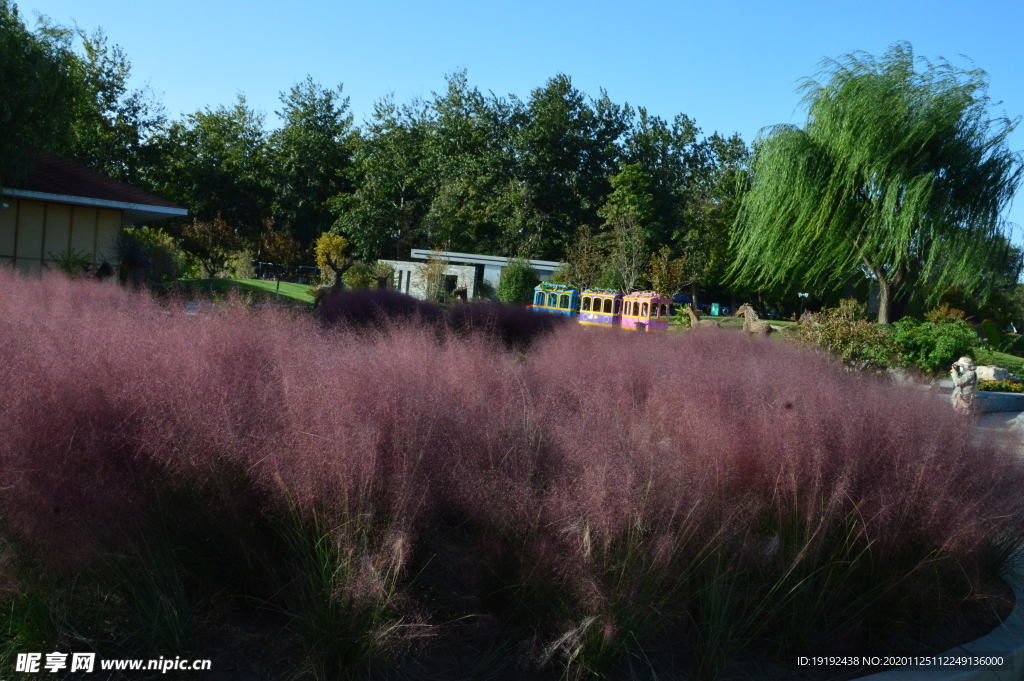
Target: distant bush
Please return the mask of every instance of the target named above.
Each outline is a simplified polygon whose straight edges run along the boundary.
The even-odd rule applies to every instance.
[[[156,283],[166,283],[175,281],[181,277],[186,266],[186,257],[173,237],[159,228],[143,227],[139,228],[125,228],[119,237],[117,247],[120,262],[124,269],[123,278],[134,278]]]
[[[965,321],[966,314],[964,311],[951,307],[947,303],[943,303],[938,307],[933,309],[925,313],[925,321],[935,323],[939,323],[951,321]]]
[[[863,305],[852,299],[841,300],[838,307],[805,316],[799,325],[798,337],[807,343],[819,346],[841,359],[848,366],[860,369],[880,369],[899,366],[907,366],[929,374],[940,373],[961,356],[974,356],[979,344],[977,333],[964,321],[962,312],[945,306],[928,314],[929,321],[923,322],[907,317],[885,327],[867,320]]]
[[[934,322],[921,322],[909,317],[900,320],[891,325],[893,340],[899,345],[904,364],[914,367],[925,373],[937,373],[946,369],[961,356],[969,356],[973,358],[980,343],[977,335],[971,326],[961,319],[950,318],[944,321]]]
[[[418,670],[438,659],[435,678],[467,678],[483,669],[496,678],[614,678],[640,659],[652,671],[712,678],[743,650],[887,652],[901,632],[983,600],[1008,559],[1024,545],[1024,465],[1010,444],[980,436],[939,400],[846,372],[825,358],[784,343],[751,341],[740,334],[630,334],[566,325],[536,339],[527,352],[406,321],[382,333],[350,333],[342,325],[324,329],[313,318],[228,305],[198,316],[130,290],[60,277],[26,279],[0,270],[0,382],[6,391],[0,415],[0,617],[1,655],[28,650],[68,650],[86,640],[104,657],[145,657],[132,651],[205,658],[243,623],[260,620],[270,632],[247,665],[296,660],[281,676],[301,671],[319,680],[355,678],[411,655]],[[338,318],[358,319],[365,309],[425,317],[415,301],[384,290],[339,295]],[[476,325],[475,307],[463,329]]]
[[[536,272],[525,259],[517,259],[513,258],[502,268],[501,275],[497,289],[497,295],[499,300],[506,303],[516,303],[527,304],[532,301],[534,287],[540,282]]]
[[[48,255],[60,271],[69,276],[81,276],[87,273],[94,254],[76,249],[68,251],[60,251],[58,254],[48,253]]]
[[[370,289],[377,288],[379,279],[389,281],[393,275],[394,269],[391,265],[384,263],[373,263],[357,262],[343,275],[343,281],[346,286],[352,289]]]
[[[818,313],[804,315],[798,328],[798,338],[807,343],[819,346],[838,357],[848,366],[859,369],[880,369],[898,365],[901,359],[901,350],[888,330],[868,320],[863,306],[852,299],[841,300],[838,308],[827,308]]]

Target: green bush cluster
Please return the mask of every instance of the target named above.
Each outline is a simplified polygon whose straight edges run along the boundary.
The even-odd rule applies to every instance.
[[[122,279],[136,276],[150,282],[165,283],[180,279],[189,267],[188,259],[173,237],[159,228],[141,227],[143,228],[126,228],[121,232],[116,245],[119,259],[123,270]]]
[[[506,266],[502,268],[501,277],[497,289],[497,296],[502,302],[511,303],[531,303],[534,287],[540,282],[536,272],[525,259],[510,259]]]
[[[827,309],[802,319],[799,328],[799,338],[807,343],[819,346],[840,358],[846,365],[860,369],[883,369],[891,367],[910,367],[929,374],[938,373],[962,356],[974,357],[980,343],[978,336],[963,317],[947,310],[928,315],[927,320],[923,322],[908,317],[890,325],[879,325],[867,320],[864,306],[852,299],[842,300],[837,308]]]
[[[914,367],[926,373],[937,373],[948,367],[961,356],[974,356],[975,349],[979,346],[979,339],[973,328],[964,321],[952,319],[935,322],[920,322],[912,318],[904,318],[890,326],[893,339],[900,349],[904,365]]]
[[[848,366],[860,369],[882,369],[900,364],[900,349],[887,329],[867,320],[864,306],[851,299],[841,300],[838,308],[825,309],[816,314],[803,316],[799,325],[798,337],[806,343],[819,346],[841,359]]]

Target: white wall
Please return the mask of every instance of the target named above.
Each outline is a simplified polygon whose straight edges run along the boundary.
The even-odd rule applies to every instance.
[[[390,265],[395,272],[391,282],[395,289],[422,300],[426,298],[426,286],[422,271],[427,263],[421,262],[398,261],[390,260],[379,260],[380,263]],[[475,298],[476,292],[476,266],[468,265],[448,265],[445,270],[445,274],[458,277],[457,286],[465,288],[469,299]]]

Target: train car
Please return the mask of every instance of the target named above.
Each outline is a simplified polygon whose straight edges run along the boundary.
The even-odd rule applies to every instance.
[[[609,327],[620,327],[621,319],[623,294],[617,291],[601,289],[588,289],[581,294],[581,303],[579,324]]]
[[[654,292],[633,292],[623,297],[623,310],[620,325],[623,329],[651,332],[667,331],[669,324],[669,308],[671,300]]]
[[[534,288],[533,304],[529,307],[535,312],[571,316],[580,310],[580,296],[577,290],[564,285],[543,282]]]

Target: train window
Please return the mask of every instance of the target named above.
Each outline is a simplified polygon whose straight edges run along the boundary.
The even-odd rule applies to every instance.
[[[615,300],[614,303],[614,310],[613,314],[617,315],[620,314],[621,308],[621,300]]]
[[[626,301],[624,302],[623,313],[624,315],[629,316],[631,307],[630,301]]]
[[[588,311],[590,310],[590,306],[591,300],[589,297],[583,297],[582,302],[582,310],[584,311]]]
[[[569,309],[570,305],[570,297],[566,294],[562,294],[560,297],[560,306],[559,304],[560,309]]]
[[[651,306],[651,310],[650,314],[651,318],[657,318],[658,316],[658,304],[656,303],[652,303]]]
[[[642,311],[641,316],[643,317],[647,317],[648,315],[648,303],[644,302],[642,306]]]
[[[668,317],[668,313],[667,304],[662,304],[661,307],[661,314],[660,316],[664,317]]]
[[[605,299],[604,301],[604,305],[603,309],[604,313],[610,313],[611,311],[611,307],[612,303],[611,299]]]
[[[540,305],[542,306],[544,302],[544,294],[539,292],[537,292],[535,298],[535,303],[536,305]]]
[[[557,307],[557,294],[548,294],[547,303],[547,307]]]

